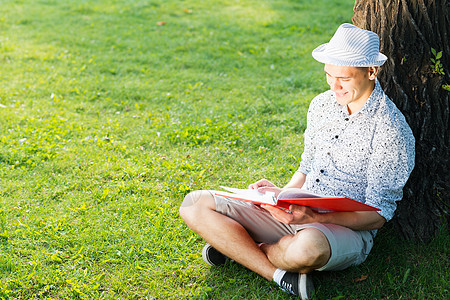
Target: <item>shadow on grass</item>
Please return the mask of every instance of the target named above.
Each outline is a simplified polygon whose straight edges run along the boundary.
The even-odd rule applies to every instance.
[[[392,224],[388,223],[379,232],[375,240],[375,244],[367,260],[360,266],[337,272],[316,272],[315,279],[318,299],[431,299],[450,299],[448,286],[449,278],[448,271],[450,267],[449,260],[449,237],[444,230],[428,243],[414,242],[401,240],[393,228]]]
[[[314,299],[449,299],[449,291],[448,286],[449,276],[447,271],[450,267],[449,262],[449,236],[443,231],[427,244],[401,240],[390,223],[382,228],[375,239],[375,245],[367,260],[362,265],[341,271],[331,272],[314,272],[313,276],[316,289]],[[290,295],[280,290],[274,282],[268,282],[258,275],[235,263],[227,263],[224,267],[211,267],[205,276],[206,282],[201,293],[196,299],[294,299]]]
[[[290,295],[280,290],[274,282],[269,282],[257,274],[234,262],[227,262],[226,265],[218,267],[211,267],[208,274],[204,276],[208,278],[207,283],[202,289],[201,295],[192,299],[291,299]]]

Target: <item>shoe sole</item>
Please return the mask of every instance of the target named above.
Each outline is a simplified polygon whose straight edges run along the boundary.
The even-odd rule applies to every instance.
[[[299,295],[301,299],[310,299],[311,296],[314,290],[314,286],[313,283],[312,278],[310,275],[306,274],[300,274],[299,283],[299,287],[298,285],[299,291]]]
[[[212,248],[213,249],[216,251],[211,245],[207,244],[203,247],[202,253],[202,257],[203,259],[208,265],[213,266],[219,266],[224,264],[225,262],[225,258],[222,263],[215,263],[211,260],[210,259],[209,250],[210,252]]]

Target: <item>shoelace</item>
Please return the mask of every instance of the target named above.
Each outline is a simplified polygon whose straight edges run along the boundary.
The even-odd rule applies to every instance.
[[[281,284],[282,289],[283,289],[291,293],[293,293],[292,284],[284,281],[282,281]]]

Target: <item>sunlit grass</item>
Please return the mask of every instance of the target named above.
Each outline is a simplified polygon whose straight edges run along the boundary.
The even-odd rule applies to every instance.
[[[220,269],[208,268],[201,260],[202,240],[188,229],[178,216],[178,207],[187,192],[197,189],[217,188],[221,184],[243,187],[264,176],[281,185],[288,180],[299,164],[308,105],[313,96],[326,88],[322,67],[310,57],[312,49],[329,38],[340,23],[351,21],[353,1],[113,1],[48,1],[2,1],[0,10],[0,298],[113,299],[290,299],[289,295],[235,263]],[[367,264],[347,272],[318,274],[316,282],[320,298],[342,297],[360,299],[388,297],[426,298],[430,295],[445,298],[449,290],[443,287],[449,276],[440,271],[423,285],[419,282],[429,274],[448,265],[448,254],[435,261],[418,246],[414,246],[414,260],[404,260],[406,245],[381,235],[380,244]],[[385,256],[384,249],[391,244],[390,277],[386,277],[386,264],[380,268],[376,262]],[[445,237],[434,244],[432,254],[445,253]],[[373,270],[366,281],[354,283],[353,278],[368,274],[368,266]],[[402,288],[394,288],[400,279]]]

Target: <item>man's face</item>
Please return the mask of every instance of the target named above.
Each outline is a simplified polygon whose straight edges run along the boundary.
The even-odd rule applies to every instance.
[[[373,67],[363,68],[339,66],[326,64],[324,68],[327,78],[327,82],[330,86],[330,88],[336,95],[337,102],[341,105],[348,106],[349,113],[355,112],[362,107],[371,94],[374,88],[377,69]]]

